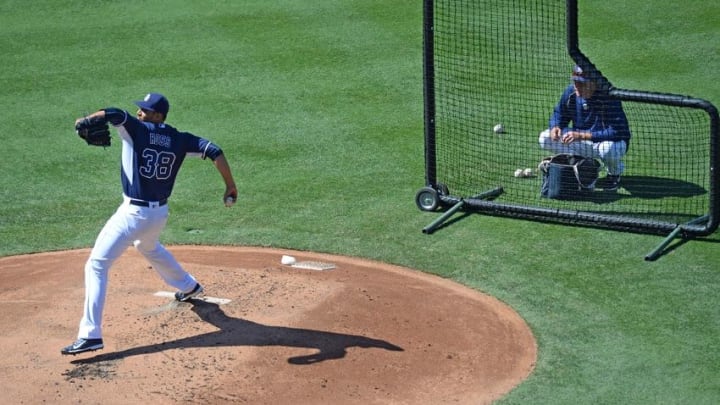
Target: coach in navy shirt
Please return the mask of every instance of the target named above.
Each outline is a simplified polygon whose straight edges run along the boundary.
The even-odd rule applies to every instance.
[[[628,121],[620,101],[609,96],[607,92],[598,88],[598,81],[580,67],[576,65],[573,69],[571,78],[572,82],[563,92],[549,120],[549,128],[540,134],[539,143],[542,148],[557,153],[568,153],[601,160],[605,166],[607,173],[603,188],[607,190],[615,190],[619,188],[620,178],[624,170],[623,158],[628,150],[631,136]]]

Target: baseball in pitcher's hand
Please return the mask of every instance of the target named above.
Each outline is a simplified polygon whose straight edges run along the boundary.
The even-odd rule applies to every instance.
[[[227,207],[229,207],[233,205],[237,200],[237,190],[235,186],[234,185],[232,186],[228,186],[224,194],[224,202]]]

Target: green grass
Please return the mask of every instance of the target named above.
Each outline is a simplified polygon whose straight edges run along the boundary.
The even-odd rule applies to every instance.
[[[218,244],[284,247],[359,256],[407,266],[446,277],[495,296],[514,307],[531,326],[540,346],[537,367],[529,379],[508,395],[502,403],[715,403],[720,396],[720,355],[716,344],[720,332],[718,235],[680,245],[654,263],[642,259],[662,238],[475,215],[466,216],[429,236],[420,231],[438,216],[418,211],[413,194],[424,185],[422,79],[422,9],[419,1],[215,1],[212,6],[187,0],[159,2],[96,2],[91,5],[68,1],[0,2],[0,49],[4,60],[0,78],[1,134],[4,152],[0,164],[0,255],[88,247],[120,200],[118,146],[102,150],[85,146],[71,128],[76,116],[110,105],[128,109],[148,91],[163,91],[171,101],[169,123],[214,140],[223,147],[232,165],[240,191],[240,202],[231,210],[221,206],[223,183],[210,162],[189,160],[179,176],[163,241],[169,244]],[[680,6],[669,0],[638,4],[611,0],[581,3],[581,37],[581,48],[618,87],[688,94],[720,104],[717,80],[720,7],[712,2],[686,1]]]

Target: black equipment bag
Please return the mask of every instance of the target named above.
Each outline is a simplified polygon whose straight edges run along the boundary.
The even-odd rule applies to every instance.
[[[542,174],[541,197],[565,200],[585,197],[594,190],[595,184],[598,178],[599,172],[601,165],[596,159],[570,154],[558,154],[542,160],[538,168]]]

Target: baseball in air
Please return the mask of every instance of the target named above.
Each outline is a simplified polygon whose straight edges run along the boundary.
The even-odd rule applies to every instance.
[[[496,124],[493,129],[494,133],[497,134],[501,134],[505,132],[505,129],[503,125],[501,124]]]

